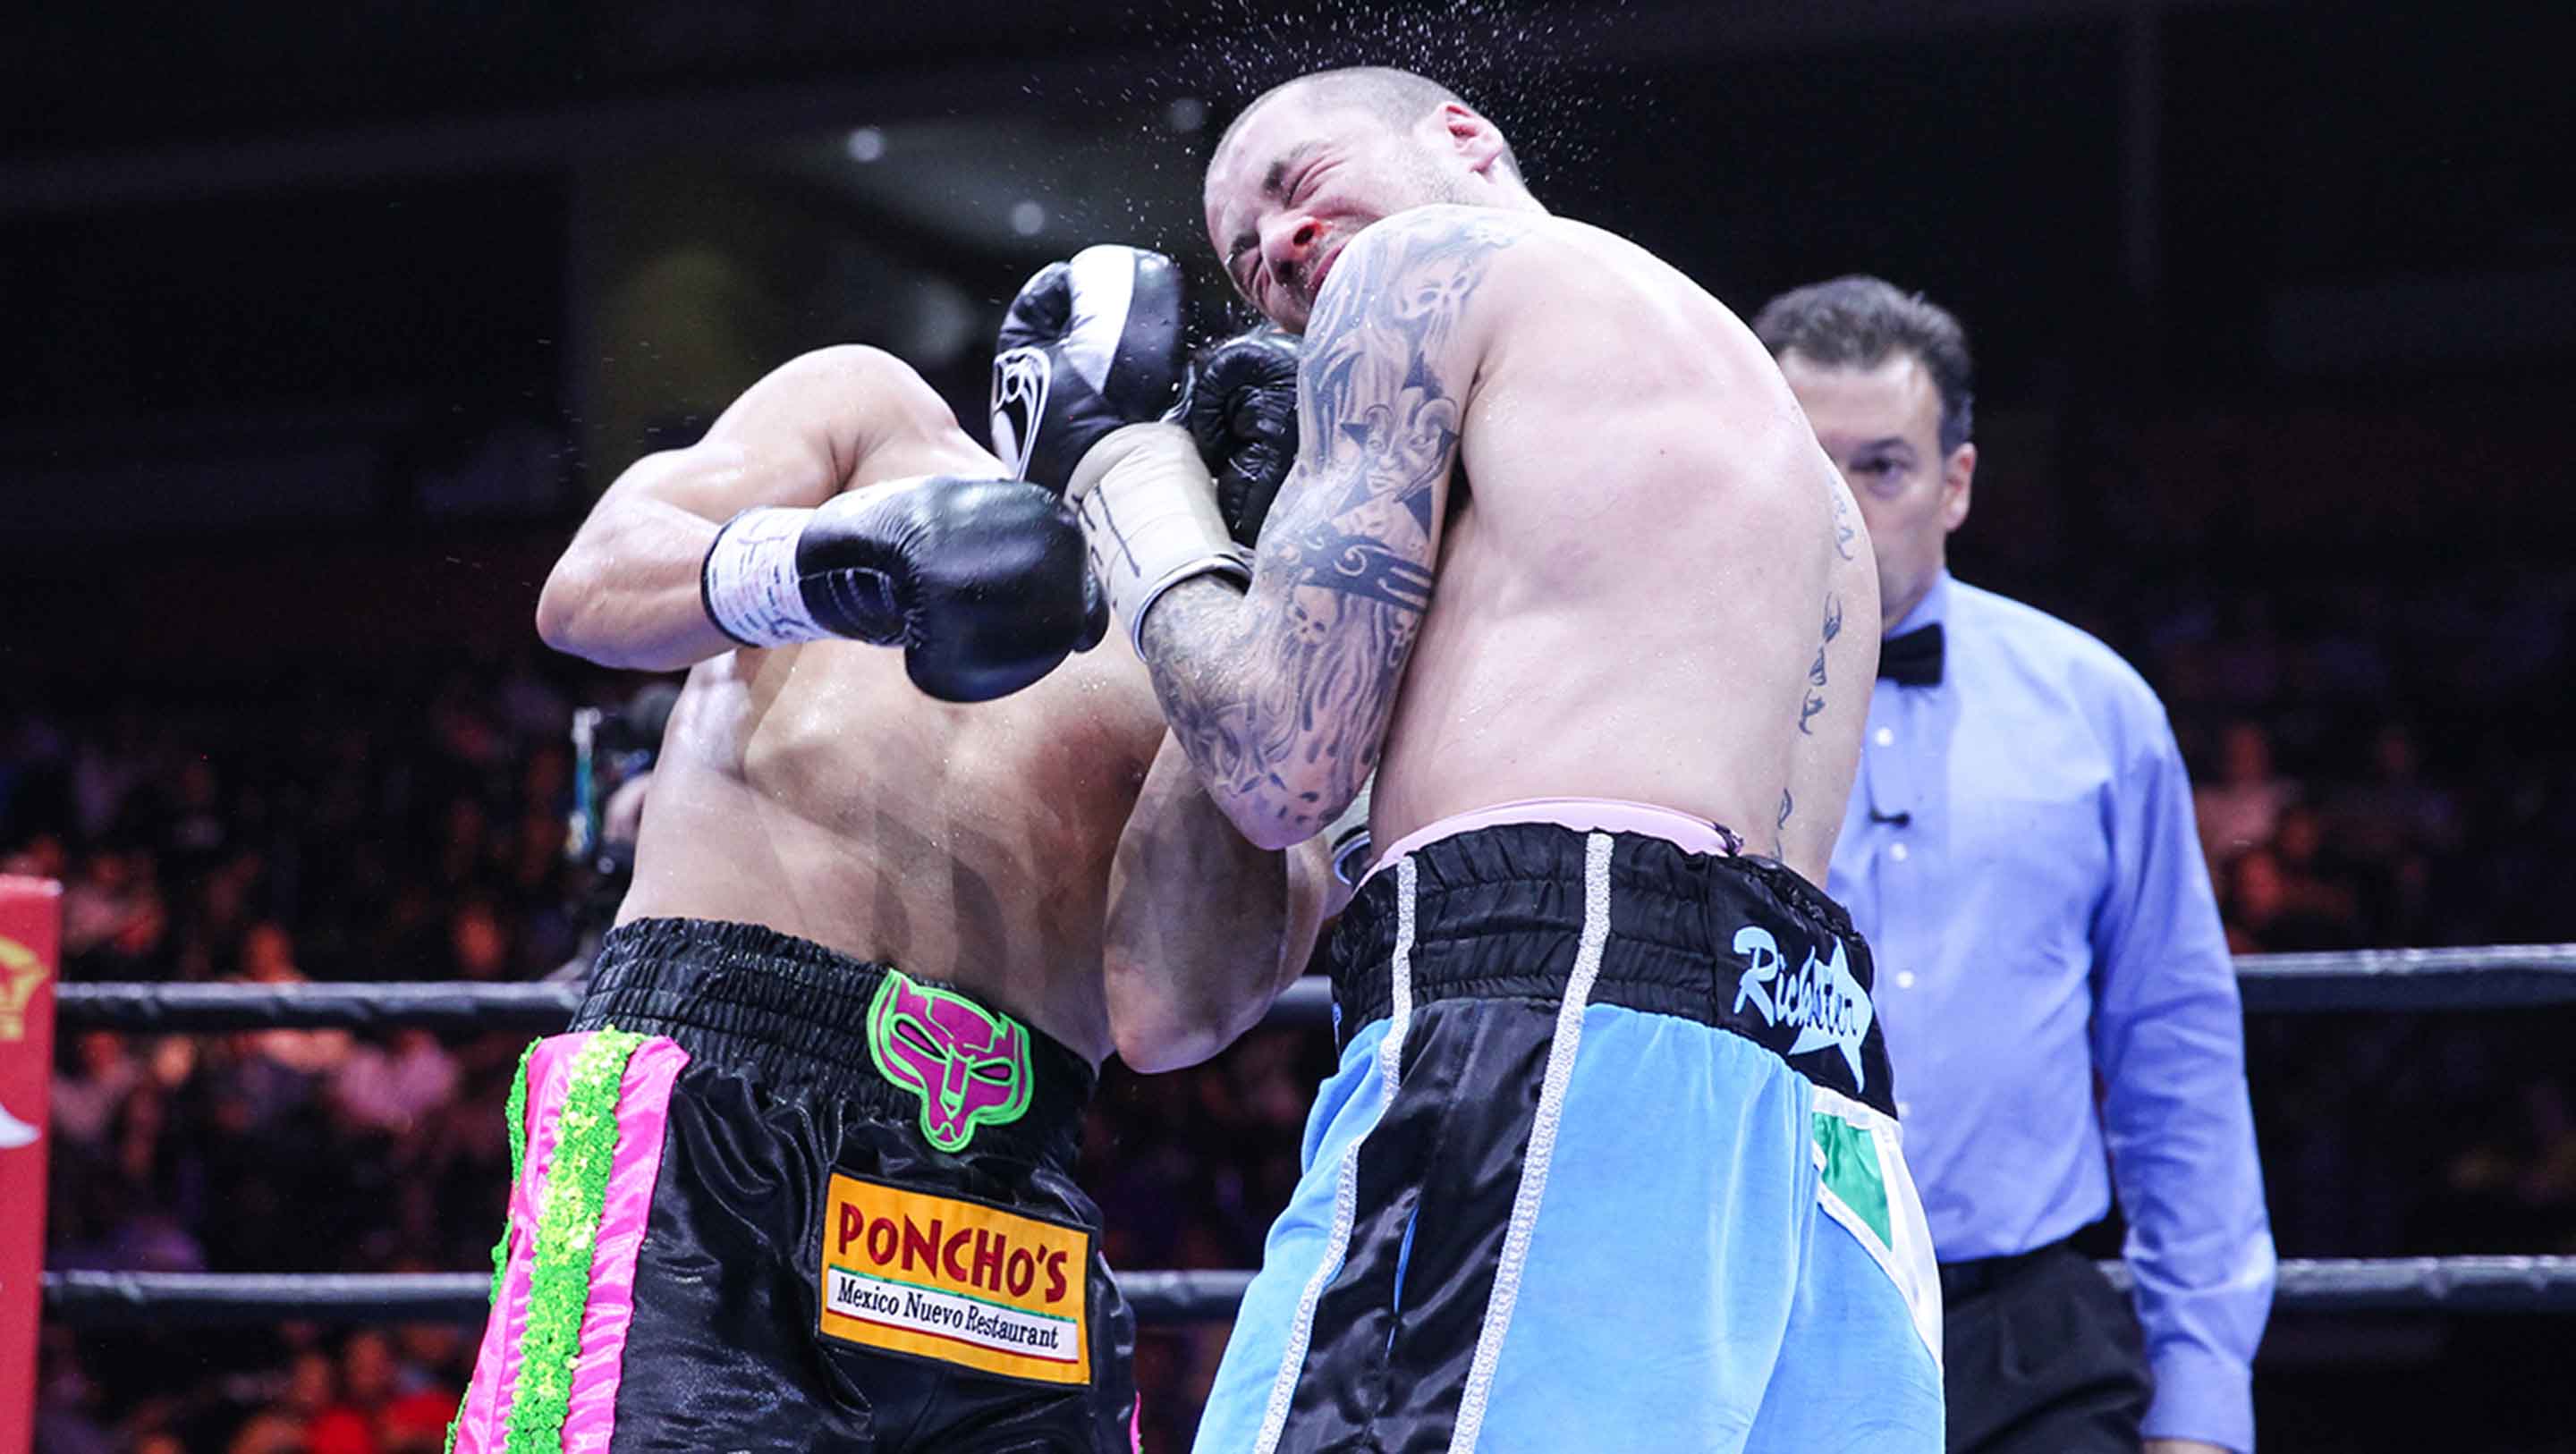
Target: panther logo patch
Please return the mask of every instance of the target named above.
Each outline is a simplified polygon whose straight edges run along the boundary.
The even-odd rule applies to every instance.
[[[920,1127],[931,1145],[951,1154],[965,1148],[978,1126],[1013,1122],[1029,1107],[1033,1086],[1027,1033],[1012,1017],[987,1011],[961,995],[915,982],[890,969],[872,1004],[868,1022],[870,1052],[879,1070],[892,1084],[914,1093],[921,1102]]]

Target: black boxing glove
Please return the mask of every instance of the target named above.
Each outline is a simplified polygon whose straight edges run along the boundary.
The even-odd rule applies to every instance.
[[[1218,506],[1235,540],[1246,546],[1255,545],[1261,525],[1299,453],[1297,406],[1299,339],[1273,325],[1265,324],[1206,348],[1195,361],[1181,417],[1216,481]]]
[[[1104,436],[1125,424],[1159,419],[1173,403],[1184,377],[1185,341],[1180,268],[1168,256],[1140,249],[1100,244],[1043,269],[1026,283],[1005,314],[994,360],[990,404],[993,451],[1015,476],[1062,493],[1083,455]]]
[[[1107,600],[1087,568],[1084,537],[1072,510],[1055,494],[1027,483],[939,476],[885,484],[845,494],[815,509],[765,507],[742,511],[721,527],[701,566],[701,602],[716,628],[745,646],[766,647],[836,637],[903,648],[909,676],[924,693],[949,702],[977,702],[1005,696],[1041,679],[1069,654],[1097,645],[1108,626]]]

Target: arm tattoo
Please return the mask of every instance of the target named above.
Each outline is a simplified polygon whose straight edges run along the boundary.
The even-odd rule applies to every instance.
[[[1837,553],[1842,560],[1848,562],[1856,559],[1854,544],[1858,530],[1852,521],[1853,508],[1846,488],[1838,485],[1831,492],[1834,511],[1834,543]]]
[[[1407,655],[1431,598],[1436,514],[1457,448],[1467,398],[1448,356],[1469,300],[1487,274],[1492,255],[1522,234],[1518,222],[1443,209],[1391,218],[1347,248],[1306,332],[1300,367],[1300,461],[1264,526],[1254,586],[1248,597],[1213,579],[1188,582],[1164,595],[1143,624],[1142,642],[1167,719],[1202,776],[1236,817],[1319,827],[1323,799],[1347,800],[1373,768]]]
[[[1810,688],[1802,705],[1798,726],[1802,734],[1812,735],[1810,720],[1823,711],[1826,705],[1821,690],[1827,683],[1826,646],[1841,633],[1843,621],[1843,609],[1838,595],[1829,594],[1819,649],[1809,672]]]
[[[1327,520],[1300,532],[1292,544],[1298,563],[1297,584],[1316,586],[1418,613],[1428,609],[1433,573],[1370,536],[1347,534]]]

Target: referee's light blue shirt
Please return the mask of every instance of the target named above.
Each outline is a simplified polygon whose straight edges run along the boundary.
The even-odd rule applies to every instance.
[[[2105,1215],[2114,1185],[2129,1227],[2125,1249],[2156,1387],[2144,1433],[2252,1450],[2251,1360],[2269,1312],[2276,1268],[2245,1082],[2239,994],[2195,829],[2190,785],[2162,705],[2141,677],[2101,642],[2048,614],[1943,575],[1890,636],[1939,621],[1945,633],[1945,675],[1934,687],[1875,683],[1861,761],[1828,884],[1875,949],[1878,1005],[1900,1096],[1905,1151],[1944,1262],[2016,1253],[2057,1240]]]

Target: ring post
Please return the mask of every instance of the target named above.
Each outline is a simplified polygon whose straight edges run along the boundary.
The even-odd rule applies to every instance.
[[[0,1454],[28,1454],[32,1446],[46,1190],[46,1142],[52,1066],[53,990],[58,955],[60,885],[44,880],[0,875]]]

